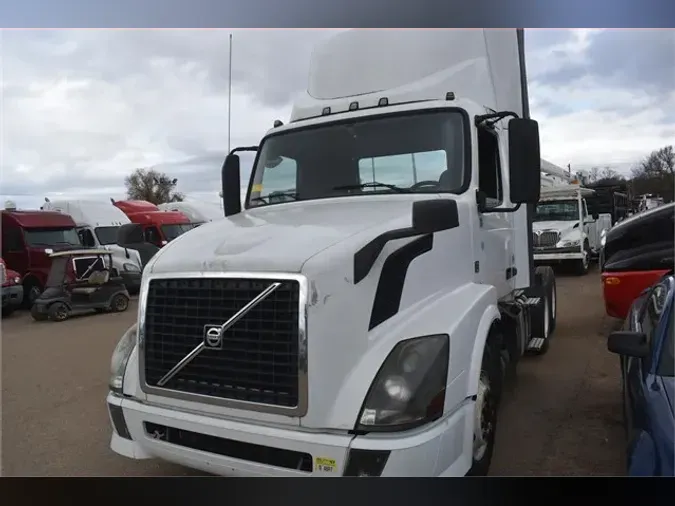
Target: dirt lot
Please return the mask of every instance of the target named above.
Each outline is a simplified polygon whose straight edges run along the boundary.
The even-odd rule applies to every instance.
[[[135,303],[126,313],[82,317],[63,323],[34,323],[27,313],[18,313],[2,322],[2,447],[2,473],[7,476],[139,476],[192,475],[196,472],[159,461],[131,461],[116,455],[109,448],[110,428],[105,403],[110,356],[121,334],[135,319]],[[543,357],[522,359],[518,372],[518,378],[507,393],[502,408],[492,469],[492,475],[615,475],[623,473],[623,436],[617,359],[606,351],[606,335],[617,322],[604,315],[598,272],[581,278],[562,275],[558,276],[558,325],[549,352]]]

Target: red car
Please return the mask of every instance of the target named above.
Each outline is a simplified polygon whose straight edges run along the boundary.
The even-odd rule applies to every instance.
[[[610,316],[625,319],[633,302],[644,290],[652,285],[665,275],[673,271],[675,239],[674,233],[675,225],[675,202],[639,214],[619,223],[606,234],[600,260],[606,313]]]
[[[11,269],[7,268],[2,258],[0,258],[0,280],[2,287],[2,317],[8,316],[23,303],[23,288],[19,273]]]

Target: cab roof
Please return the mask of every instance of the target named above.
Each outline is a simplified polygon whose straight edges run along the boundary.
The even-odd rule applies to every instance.
[[[76,224],[70,215],[64,214],[59,212],[32,210],[2,210],[3,217],[8,218],[22,228],[74,228]]]

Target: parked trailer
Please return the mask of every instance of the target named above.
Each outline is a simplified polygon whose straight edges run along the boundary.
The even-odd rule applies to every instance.
[[[555,278],[550,267],[533,268],[531,208],[540,199],[540,165],[538,124],[529,118],[522,30],[432,30],[380,31],[354,30],[342,32],[313,51],[307,94],[294,105],[289,125],[279,123],[260,141],[242,209],[238,149],[226,157],[222,175],[225,219],[206,224],[166,245],[146,266],[139,302],[139,322],[125,333],[114,352],[108,402],[113,429],[111,448],[132,459],[161,458],[216,474],[295,476],[445,476],[488,473],[504,376],[526,351],[545,353],[556,321]]]

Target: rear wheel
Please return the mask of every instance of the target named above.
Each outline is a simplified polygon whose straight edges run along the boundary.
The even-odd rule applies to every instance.
[[[30,309],[41,294],[43,290],[42,286],[37,279],[33,278],[29,278],[24,281],[23,287],[24,289],[24,294],[23,305],[25,309]]]
[[[475,404],[474,419],[473,453],[472,466],[466,476],[487,476],[494,449],[495,435],[497,423],[497,414],[502,388],[502,377],[500,351],[497,339],[488,339],[484,352]]]
[[[64,321],[68,318],[69,314],[68,308],[65,303],[59,302],[54,302],[49,308],[49,319],[53,321],[58,322]]]
[[[36,305],[35,305],[31,307],[31,315],[35,321],[44,321],[48,319],[48,314],[43,312],[39,312]]]
[[[113,297],[111,304],[111,309],[115,312],[123,312],[127,310],[129,303],[129,299],[126,295],[122,294],[118,294]]]

